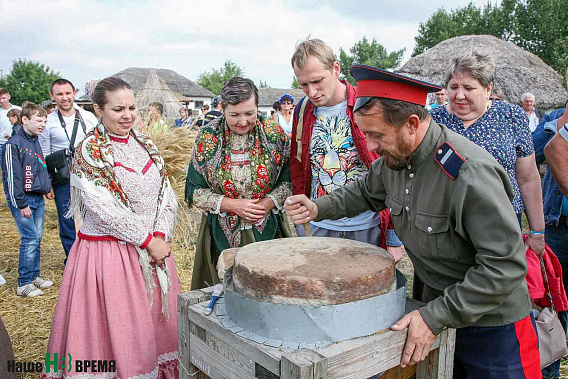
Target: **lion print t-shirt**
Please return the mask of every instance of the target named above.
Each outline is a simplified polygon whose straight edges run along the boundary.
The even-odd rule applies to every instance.
[[[352,137],[350,120],[347,114],[347,100],[334,106],[328,107],[315,107],[316,122],[314,123],[309,152],[312,172],[310,197],[313,200],[330,193],[336,189],[352,182],[364,175],[368,170],[357,150]],[[312,222],[317,226],[331,230],[337,230],[350,231],[367,229],[378,225],[380,221],[377,212],[367,211],[353,218],[345,218],[338,220],[325,220],[318,222]]]

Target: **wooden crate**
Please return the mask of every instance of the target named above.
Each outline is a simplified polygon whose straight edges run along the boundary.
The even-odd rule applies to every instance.
[[[388,370],[386,377],[392,379],[412,378],[415,369],[417,379],[443,378],[452,379],[455,336],[455,329],[447,329],[437,336],[427,359],[414,367],[401,370],[399,365],[403,348],[406,338],[406,330],[397,332],[388,330],[370,336],[353,339],[333,344],[323,349],[286,351],[258,344],[236,335],[224,328],[215,315],[205,316],[204,311],[212,292],[212,288],[183,293],[179,296],[178,313],[180,363],[180,379],[194,378],[231,379],[252,378],[275,379],[325,379],[342,378],[365,379]],[[413,300],[408,299],[410,303],[415,304]]]

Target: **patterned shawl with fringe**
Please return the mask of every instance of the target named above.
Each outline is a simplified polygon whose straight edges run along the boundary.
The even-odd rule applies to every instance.
[[[75,151],[71,180],[71,195],[70,208],[65,217],[77,217],[82,218],[87,210],[81,200],[79,191],[83,191],[104,201],[112,202],[118,206],[120,212],[130,215],[135,213],[127,195],[122,188],[113,168],[114,164],[114,158],[112,154],[112,145],[108,133],[100,122],[95,129],[88,134]],[[176,201],[174,192],[167,176],[163,158],[159,155],[157,147],[148,137],[132,129],[129,134],[148,151],[149,155],[159,170],[161,178],[161,186],[156,207],[156,219],[170,201]],[[146,292],[151,306],[153,302],[153,293],[156,286],[152,277],[152,269],[147,251],[136,246],[139,256],[139,260],[145,281]],[[156,267],[156,272],[160,284],[162,296],[162,313],[169,317],[167,294],[169,290],[169,270],[167,266],[165,270]],[[175,225],[171,225],[171,230],[169,234],[175,229]]]

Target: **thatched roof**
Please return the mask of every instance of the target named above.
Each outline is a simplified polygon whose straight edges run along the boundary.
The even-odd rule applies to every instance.
[[[181,104],[176,96],[158,75],[156,70],[150,69],[143,89],[135,93],[135,98],[141,109],[144,109],[154,102],[162,103],[163,109],[163,117],[166,119],[176,119],[179,115],[179,109],[181,108]]]
[[[299,89],[287,89],[265,88],[258,88],[259,96],[259,106],[270,107],[277,101],[279,101],[280,97],[285,94],[290,94],[294,99],[295,104],[305,95],[303,91]]]
[[[536,107],[544,109],[550,109],[564,106],[568,93],[563,85],[562,76],[535,55],[526,51],[510,42],[486,35],[471,35],[452,38],[444,41],[429,49],[425,52],[411,59],[398,70],[399,73],[418,79],[438,84],[444,84],[446,70],[451,59],[473,50],[488,52],[493,56],[497,65],[495,83],[495,88],[503,91],[505,100],[517,104],[521,103],[520,96],[526,92],[534,93]]]
[[[139,68],[131,67],[113,75],[115,77],[119,77],[131,85],[135,93],[143,89],[148,77],[150,70],[155,70],[157,74],[166,84],[172,91],[187,97],[215,97],[215,94],[172,70],[166,69],[161,69]]]

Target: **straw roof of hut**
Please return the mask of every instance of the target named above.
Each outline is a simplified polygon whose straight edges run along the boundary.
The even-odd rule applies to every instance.
[[[399,73],[421,80],[438,84],[444,84],[446,71],[450,60],[471,51],[489,52],[496,62],[495,89],[500,89],[504,95],[504,100],[517,104],[521,103],[521,95],[526,92],[532,92],[535,96],[535,103],[538,108],[547,109],[563,107],[568,96],[568,91],[564,88],[562,76],[535,55],[526,51],[512,43],[489,35],[471,35],[452,38],[439,43],[425,52],[411,59],[398,70]]]
[[[172,70],[166,69],[156,69],[131,67],[113,75],[115,77],[119,77],[131,85],[135,93],[143,89],[151,70],[155,70],[158,75],[172,91],[187,97],[216,97],[213,93],[207,89],[197,84]]]
[[[182,106],[177,97],[157,74],[156,70],[150,70],[143,88],[135,93],[135,97],[136,101],[140,106],[143,109],[152,103],[157,102],[162,104],[164,109],[163,112],[163,117],[167,119],[174,119],[179,116],[179,110]]]
[[[305,95],[303,91],[299,89],[288,89],[266,88],[258,88],[259,96],[259,106],[270,107],[277,101],[279,101],[280,97],[285,94],[290,94],[294,99],[294,103],[297,104],[300,99]]]

